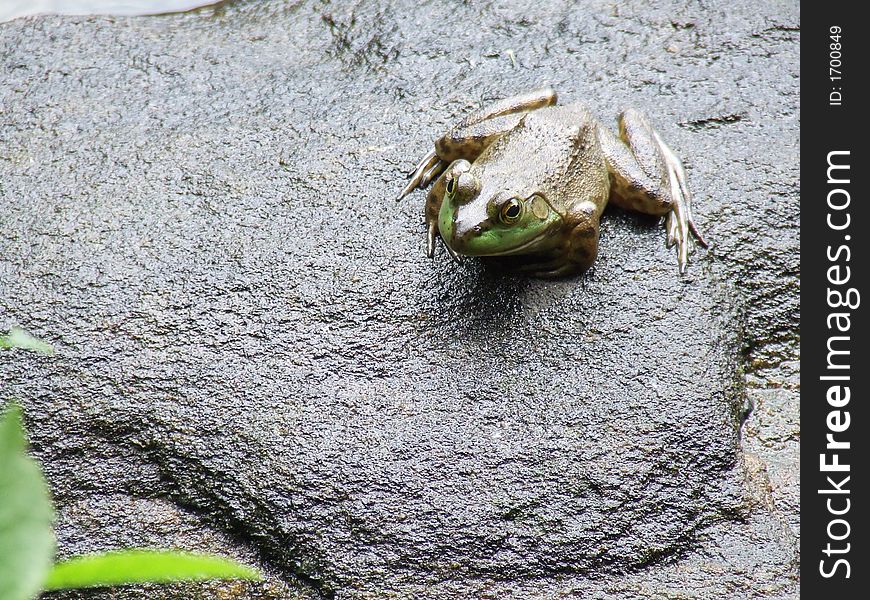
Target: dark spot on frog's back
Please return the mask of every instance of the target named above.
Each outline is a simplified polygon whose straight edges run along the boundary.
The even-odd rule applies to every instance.
[[[596,234],[596,228],[592,225],[581,225],[575,228],[574,235],[578,237],[587,238],[594,237]]]
[[[435,143],[436,152],[440,158],[447,161],[451,161],[466,157],[473,157],[480,154],[488,138],[483,137],[458,138],[448,135],[438,139]]]

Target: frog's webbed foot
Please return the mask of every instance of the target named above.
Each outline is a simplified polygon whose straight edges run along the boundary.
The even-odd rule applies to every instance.
[[[707,248],[707,243],[695,225],[692,213],[692,198],[682,162],[649,124],[642,114],[633,110],[626,110],[619,117],[620,140],[608,132],[602,132],[601,141],[612,175],[611,201],[625,208],[653,215],[666,215],[665,224],[667,238],[666,247],[677,246],[677,254],[680,273],[685,273],[687,265],[690,237],[694,237],[702,247]]]
[[[676,244],[678,248],[678,260],[681,274],[685,272],[688,259],[688,239],[690,232],[702,247],[708,248],[708,244],[698,230],[693,219],[691,207],[692,196],[688,188],[686,174],[681,161],[665,143],[657,132],[652,132],[664,157],[667,169],[673,204],[673,209],[668,213],[665,223],[667,238],[667,247],[671,247]]]

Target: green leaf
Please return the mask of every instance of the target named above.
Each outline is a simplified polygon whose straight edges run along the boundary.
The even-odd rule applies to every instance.
[[[20,409],[17,405],[11,405],[0,420],[0,597],[4,600],[26,600],[34,597],[40,590],[52,563],[55,549],[54,535],[52,530],[53,510],[47,486],[37,463],[25,454],[26,444]]]
[[[8,334],[0,335],[0,347],[5,349],[14,348],[26,349],[43,354],[50,355],[54,354],[54,350],[51,345],[36,338],[19,328],[13,327]]]
[[[258,580],[262,577],[257,571],[228,559],[211,555],[182,552],[138,549],[117,551],[76,557],[56,564],[47,581],[45,590],[53,590],[141,583],[161,583],[213,579],[241,579]]]

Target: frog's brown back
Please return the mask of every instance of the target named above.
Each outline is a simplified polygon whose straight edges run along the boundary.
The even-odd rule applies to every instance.
[[[542,193],[557,210],[569,212],[580,203],[590,200],[603,210],[609,191],[609,179],[605,162],[597,137],[597,122],[583,105],[573,104],[538,110],[527,114],[515,128],[498,139],[481,154],[473,165],[485,188],[482,195],[504,189],[509,189],[526,198],[533,193]]]

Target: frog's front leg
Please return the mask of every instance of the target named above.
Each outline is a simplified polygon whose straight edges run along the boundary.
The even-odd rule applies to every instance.
[[[619,138],[600,127],[600,142],[607,161],[611,177],[610,201],[621,207],[652,215],[666,216],[667,247],[677,244],[679,269],[681,273],[685,272],[688,258],[689,234],[691,233],[704,248],[708,246],[695,226],[692,216],[691,199],[682,162],[665,143],[640,112],[626,109],[619,117]]]
[[[447,185],[450,180],[457,180],[460,174],[470,169],[470,163],[462,158],[452,162],[437,179],[427,195],[425,207],[425,219],[427,227],[427,258],[434,258],[436,240],[439,235],[438,220]],[[461,259],[448,244],[443,244],[455,262],[461,263]]]
[[[488,145],[502,134],[515,127],[527,112],[555,104],[557,99],[556,92],[551,88],[544,88],[524,94],[500,100],[467,116],[436,141],[433,148],[418,164],[409,176],[409,181],[398,196],[399,201],[416,188],[424,188],[434,179],[441,175],[453,161],[461,159],[473,162]]]

